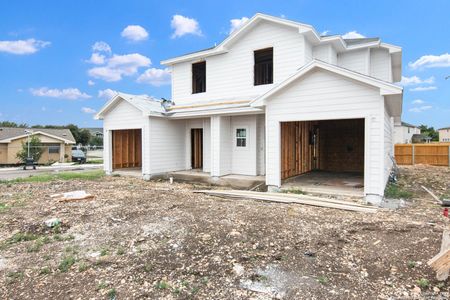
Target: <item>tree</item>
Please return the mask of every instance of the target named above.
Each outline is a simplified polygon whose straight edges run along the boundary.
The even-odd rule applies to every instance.
[[[41,140],[36,136],[31,136],[29,140],[30,153],[30,157],[32,157],[35,162],[39,161],[40,158],[44,150],[42,146]],[[28,142],[26,141],[22,143],[22,150],[18,152],[16,156],[21,162],[25,163],[27,158],[28,158]]]
[[[92,136],[90,141],[89,144],[95,146],[103,146],[103,138],[98,136]]]
[[[79,131],[79,140],[76,142],[83,145],[87,145],[91,139],[91,135],[89,130],[85,129],[83,129]]]
[[[26,123],[18,124],[14,122],[8,121],[1,121],[0,123],[0,127],[15,127],[22,128],[26,128],[29,126]]]
[[[426,125],[420,125],[419,128],[421,130],[421,134],[425,136],[431,137],[432,139],[432,141],[438,141],[439,139],[439,134],[433,127],[429,127]]]

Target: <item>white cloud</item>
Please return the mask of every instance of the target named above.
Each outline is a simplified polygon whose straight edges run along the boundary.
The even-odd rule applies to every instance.
[[[91,58],[87,61],[93,64],[97,64],[100,65],[105,63],[105,56],[101,54],[94,52],[93,54],[92,52]]]
[[[91,80],[87,80],[89,81],[87,82],[89,86],[94,86],[95,84],[95,82]]]
[[[426,106],[414,107],[409,109],[410,112],[420,113],[427,110],[431,109],[433,107],[430,105],[424,105]]]
[[[400,81],[400,85],[405,86],[415,85],[424,84],[433,84],[435,80],[436,79],[432,76],[426,79],[421,79],[421,78],[417,76],[413,76],[409,77],[402,76],[402,80]]]
[[[423,104],[426,102],[420,99],[415,99],[417,100],[413,100],[412,103],[412,104],[416,105],[417,104]]]
[[[425,68],[444,67],[450,67],[450,56],[449,52],[441,55],[424,55],[414,62],[409,62],[408,65],[411,69]]]
[[[325,30],[319,34],[322,36],[325,36],[329,34],[330,32],[330,30]]]
[[[110,58],[106,58],[106,65],[101,67],[95,67],[88,70],[88,74],[92,77],[110,82],[122,80],[122,76],[130,76],[136,74],[140,67],[146,67],[151,65],[151,60],[145,56],[137,53],[133,54],[119,55],[114,55]]]
[[[63,99],[75,100],[80,99],[86,99],[91,98],[91,96],[87,94],[80,91],[79,89],[75,88],[68,88],[60,90],[61,89],[50,89],[46,87],[42,87],[38,89],[31,88],[30,91],[32,95],[42,97],[47,97]]]
[[[142,26],[136,25],[129,25],[122,31],[121,36],[131,41],[137,42],[138,41],[142,41],[147,39],[149,34],[148,33]]]
[[[419,87],[411,88],[410,91],[413,92],[428,91],[432,90],[436,90],[438,88],[435,86],[430,86],[426,87]]]
[[[109,89],[99,90],[98,93],[98,98],[103,98],[108,100],[110,99],[117,94],[118,94],[118,92],[114,90],[107,88]]]
[[[150,84],[154,86],[159,86],[169,84],[171,83],[171,77],[170,70],[167,68],[163,69],[152,68],[148,69],[142,74],[137,78],[137,82]]]
[[[13,54],[22,55],[32,54],[50,45],[50,42],[32,39],[28,39],[26,40],[4,41],[0,41],[0,52],[5,52]]]
[[[246,23],[249,19],[248,17],[243,17],[240,19],[231,19],[230,22],[230,28],[229,32],[230,34],[234,31],[239,28]]]
[[[202,36],[202,33],[198,23],[197,20],[180,15],[174,15],[172,18],[171,22],[171,26],[174,30],[174,32],[171,37],[171,38],[175,38],[180,37],[187,34],[191,34],[199,36]]]
[[[97,52],[102,52],[111,53],[111,48],[107,43],[102,41],[98,41],[97,43],[96,41],[92,47],[92,51]]]
[[[82,107],[81,110],[83,113],[90,114],[96,113],[96,110],[93,109],[88,107]]]
[[[350,39],[365,38],[365,36],[361,34],[356,31],[351,31],[349,32],[348,32],[343,35],[342,34],[342,38],[346,39]]]

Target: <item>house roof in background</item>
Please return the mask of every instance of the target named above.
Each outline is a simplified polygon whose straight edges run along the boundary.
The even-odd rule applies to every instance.
[[[65,143],[74,144],[76,143],[75,139],[69,129],[55,129],[33,128],[26,128],[4,127],[0,127],[0,142],[9,142],[12,140],[26,136],[25,130],[33,131],[33,134],[38,134],[38,133],[64,141]]]
[[[91,134],[91,135],[94,134],[99,133],[103,134],[103,128],[99,127],[100,128],[81,128],[84,129],[88,130]]]
[[[414,128],[419,128],[416,126],[402,121],[401,124],[402,126]]]
[[[439,128],[438,130],[446,130],[450,129],[450,126],[448,127]]]

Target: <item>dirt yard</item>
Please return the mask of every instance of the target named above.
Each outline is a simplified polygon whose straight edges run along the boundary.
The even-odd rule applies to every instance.
[[[442,195],[450,192],[450,168],[417,166],[401,168],[400,187],[414,194],[405,207],[394,211],[382,210],[375,214],[359,213],[291,204],[267,203],[250,200],[230,200],[192,193],[201,186],[162,182],[145,182],[134,178],[106,177],[96,180],[60,180],[48,182],[0,184],[0,299],[296,299],[448,299],[450,291],[449,282],[438,282],[426,262],[439,252],[443,228],[449,225],[449,219],[442,216],[442,208],[433,203],[433,199],[420,188],[421,183]],[[95,199],[68,203],[62,203],[50,198],[50,194],[82,189],[96,195]],[[43,222],[52,218],[60,218],[62,224],[50,229]]]

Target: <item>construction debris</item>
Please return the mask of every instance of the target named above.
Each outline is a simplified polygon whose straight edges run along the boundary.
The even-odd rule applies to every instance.
[[[314,206],[338,209],[358,212],[373,213],[377,212],[377,208],[365,205],[358,204],[353,202],[319,197],[306,195],[276,193],[258,192],[251,191],[231,190],[200,190],[194,192],[216,196],[230,198],[242,198],[273,202],[288,203],[294,203]]]
[[[82,200],[92,199],[95,197],[91,194],[86,193],[86,191],[82,190],[77,190],[79,191],[75,191],[69,192],[56,194],[50,195],[50,197],[56,199],[60,202],[68,202]]]
[[[448,230],[444,230],[442,237],[442,241],[440,253],[434,257],[429,261],[428,260],[428,265],[432,267],[436,272],[436,276],[437,280],[444,281],[449,277],[450,267],[450,229],[446,229]]]
[[[52,228],[61,224],[61,220],[57,218],[51,218],[53,219],[49,219],[45,221],[44,222],[44,223],[47,227]]]

